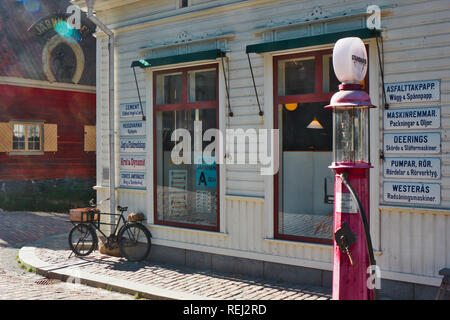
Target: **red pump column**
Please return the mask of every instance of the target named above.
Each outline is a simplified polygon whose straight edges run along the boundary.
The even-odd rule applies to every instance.
[[[366,243],[364,227],[358,212],[357,206],[348,189],[343,183],[340,174],[347,173],[347,179],[357,194],[360,200],[366,215],[367,221],[369,221],[368,213],[369,211],[369,173],[370,165],[348,166],[340,166],[337,164],[331,167],[335,172],[335,192],[334,225],[333,234],[341,227],[343,222],[347,223],[351,230],[357,237],[355,243],[349,247],[350,254],[354,264],[351,264],[349,256],[345,252],[341,252],[339,247],[334,240],[333,253],[333,285],[332,296],[333,300],[368,300],[373,298],[367,287],[367,270],[370,264]]]

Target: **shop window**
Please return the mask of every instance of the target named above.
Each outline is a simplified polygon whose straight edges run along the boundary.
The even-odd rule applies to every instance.
[[[201,135],[201,150],[205,150],[214,141],[203,141],[202,137],[207,130],[218,128],[218,112],[217,65],[212,66],[181,69],[174,71],[155,72],[155,93],[154,120],[155,126],[154,133],[156,145],[155,169],[155,223],[211,230],[219,230],[218,220],[219,214],[218,198],[219,190],[218,177],[219,167],[216,162],[214,149],[208,159],[194,152],[196,135]],[[190,152],[190,158],[185,162],[179,163],[171,158],[172,151],[184,142],[188,148],[175,153],[184,157],[186,152]]]
[[[280,169],[274,178],[275,192],[275,237],[283,239],[324,243],[332,243],[333,229],[333,209],[334,175],[328,167],[332,161],[332,112],[324,109],[338,88],[339,83],[334,74],[331,51],[316,51],[306,53],[274,57],[274,74],[275,94],[274,127],[279,129],[280,162]]]

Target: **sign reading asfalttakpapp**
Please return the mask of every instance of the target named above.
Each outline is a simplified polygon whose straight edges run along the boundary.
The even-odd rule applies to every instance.
[[[400,103],[429,102],[440,101],[440,80],[420,80],[418,81],[403,82],[393,83],[389,83],[385,84],[386,100],[387,104]]]

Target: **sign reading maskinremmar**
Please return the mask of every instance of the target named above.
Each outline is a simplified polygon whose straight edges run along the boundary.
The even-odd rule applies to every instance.
[[[436,183],[405,182],[401,182],[385,181],[383,185],[384,201],[389,202],[409,204],[436,205],[439,205],[441,201],[440,192],[440,184]]]
[[[435,129],[440,128],[440,107],[424,107],[420,108],[405,108],[389,109],[384,111],[384,129]]]

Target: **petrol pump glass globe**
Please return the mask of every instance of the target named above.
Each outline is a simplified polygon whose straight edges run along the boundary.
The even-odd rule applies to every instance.
[[[336,108],[334,111],[334,119],[333,123],[334,127],[334,163],[343,165],[348,164],[369,163],[368,136],[369,116],[368,108],[363,108],[348,107],[344,108]]]

